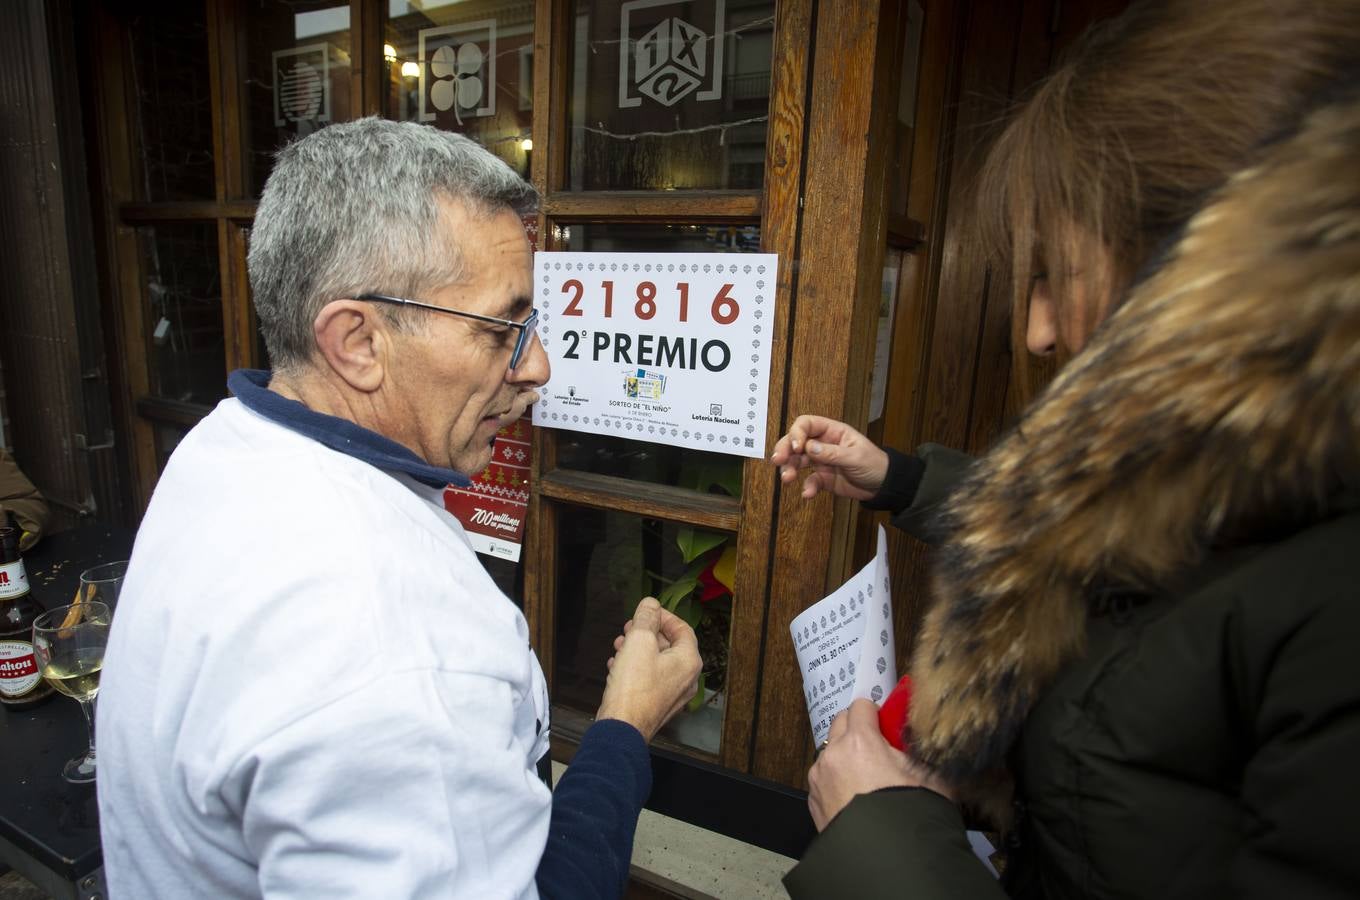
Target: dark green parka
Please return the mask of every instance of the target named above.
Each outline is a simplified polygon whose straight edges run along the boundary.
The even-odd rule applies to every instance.
[[[1014,836],[1004,881],[996,883],[969,851],[958,806],[924,789],[882,791],[856,798],[820,836],[785,881],[793,897],[874,897],[1179,898],[1360,898],[1360,829],[1352,821],[1360,799],[1360,102],[1322,108],[1208,202],[1156,273],[1144,280],[1005,440],[966,473],[934,515],[925,515],[953,483],[961,458],[930,450],[920,491],[897,521],[912,530],[928,522],[940,543],[930,611],[914,655],[910,739],[914,753],[960,787],[969,807]]]

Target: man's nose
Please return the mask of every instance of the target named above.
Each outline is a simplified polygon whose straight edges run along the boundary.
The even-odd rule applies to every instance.
[[[550,375],[550,362],[538,334],[534,334],[517,367],[508,371],[507,382],[526,387],[537,387],[548,382]]]

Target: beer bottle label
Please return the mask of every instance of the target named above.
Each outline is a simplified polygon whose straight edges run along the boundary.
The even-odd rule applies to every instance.
[[[0,695],[11,700],[29,693],[42,680],[35,657],[32,644],[24,641],[6,640],[0,642]]]
[[[8,563],[0,563],[0,600],[21,596],[29,592],[29,585],[23,561],[21,559]]]

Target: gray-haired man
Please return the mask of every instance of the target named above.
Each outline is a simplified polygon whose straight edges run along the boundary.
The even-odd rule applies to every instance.
[[[232,373],[232,393],[177,448],[160,481],[138,536],[104,668],[99,793],[106,870],[112,895],[128,897],[441,897],[618,896],[625,884],[636,817],[651,783],[646,742],[691,694],[700,663],[692,630],[649,600],[642,602],[613,663],[598,718],[554,795],[535,775],[548,746],[546,689],[522,616],[485,575],[457,522],[442,509],[442,487],[486,466],[497,428],[518,416],[550,374],[531,306],[531,257],[519,218],[535,201],[533,190],[500,162],[467,139],[415,125],[368,119],[325,129],[281,151],[258,208],[249,260],[254,301],[275,371]]]

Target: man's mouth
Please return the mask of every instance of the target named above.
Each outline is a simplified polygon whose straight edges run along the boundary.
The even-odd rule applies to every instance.
[[[536,391],[522,392],[516,396],[510,406],[498,412],[487,415],[482,420],[483,424],[495,424],[498,429],[515,421],[523,415],[528,406],[540,399]]]
[[[502,425],[506,413],[494,413],[486,416],[482,419],[482,425],[490,427],[491,431],[487,441],[487,447],[493,446]]]

